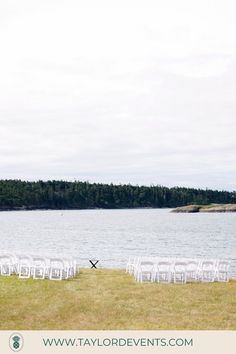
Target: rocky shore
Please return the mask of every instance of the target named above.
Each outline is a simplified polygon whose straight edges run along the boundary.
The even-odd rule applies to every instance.
[[[211,204],[209,205],[190,205],[179,207],[176,208],[172,210],[172,212],[181,213],[187,213],[206,212],[236,212],[236,204]]]

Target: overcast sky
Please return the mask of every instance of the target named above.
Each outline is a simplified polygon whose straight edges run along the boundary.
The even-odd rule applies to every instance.
[[[104,182],[142,184],[159,184],[169,186],[182,186],[236,190],[236,26],[234,1],[201,0],[129,1],[29,0],[4,0],[0,5],[0,178],[18,178],[30,180],[45,179],[74,179]]]

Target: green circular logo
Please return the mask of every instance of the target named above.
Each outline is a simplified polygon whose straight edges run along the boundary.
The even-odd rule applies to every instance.
[[[12,351],[17,352],[19,352],[23,347],[24,342],[23,339],[22,335],[18,333],[14,333],[10,336],[9,341],[9,345]]]

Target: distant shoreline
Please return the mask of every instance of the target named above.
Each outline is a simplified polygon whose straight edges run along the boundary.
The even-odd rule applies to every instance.
[[[187,205],[174,208],[168,207],[135,207],[113,208],[54,208],[24,207],[0,208],[0,212],[13,211],[63,211],[94,210],[136,210],[159,209],[163,210],[168,209],[174,213],[195,213],[202,212],[206,213],[213,212],[221,213],[228,212],[236,212],[236,204],[217,204],[201,205],[197,205],[193,204],[191,205]]]
[[[190,205],[179,207],[176,208],[172,210],[172,212],[179,213],[194,213],[203,212],[207,213],[212,212],[222,213],[227,212],[236,212],[236,204],[210,204],[208,205]]]
[[[120,208],[40,208],[20,207],[18,208],[16,207],[12,208],[0,208],[0,212],[4,212],[9,211],[9,212],[14,211],[61,211],[84,210],[137,210],[156,209],[161,209],[163,210],[168,209],[172,210],[174,208],[166,207],[134,207],[126,208],[128,207]]]

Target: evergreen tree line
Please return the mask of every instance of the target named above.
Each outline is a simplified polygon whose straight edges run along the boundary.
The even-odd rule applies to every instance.
[[[76,182],[56,181],[40,181],[32,182],[17,180],[0,180],[0,210],[23,209],[63,209],[122,208],[136,208],[151,207],[153,208],[174,207],[192,204],[227,203],[236,203],[236,192],[234,192],[177,187],[169,188],[161,186],[143,186],[103,184],[75,181]]]

